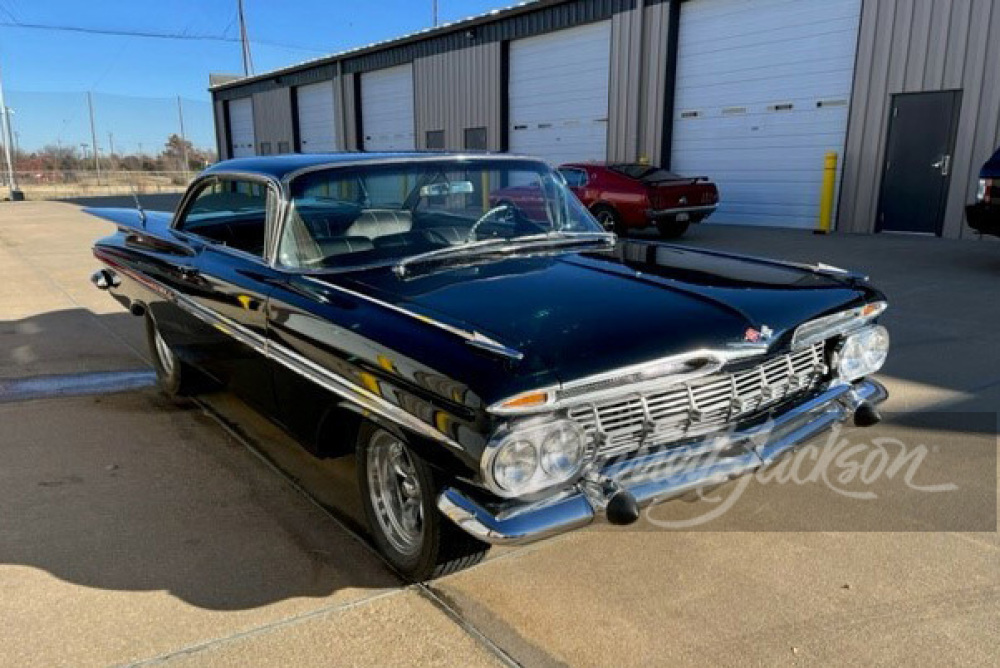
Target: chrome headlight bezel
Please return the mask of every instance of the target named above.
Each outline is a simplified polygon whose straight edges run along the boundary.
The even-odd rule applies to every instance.
[[[976,202],[981,203],[986,201],[987,190],[988,186],[988,180],[984,178],[979,178],[976,195]]]
[[[848,382],[854,382],[877,372],[881,369],[887,358],[890,345],[890,339],[888,331],[883,325],[873,325],[862,329],[845,336],[843,340],[838,346],[834,354],[833,365],[839,379]]]
[[[593,455],[586,433],[577,423],[565,418],[535,420],[509,425],[499,431],[488,445],[481,462],[481,475],[486,485],[493,493],[505,498],[521,497],[569,482],[579,475]],[[524,449],[524,444],[529,444],[534,450],[534,471],[523,484],[514,485],[497,469],[511,449],[517,447]],[[562,453],[571,455],[572,461],[559,467],[552,465],[557,453],[552,449],[559,444],[554,439],[559,437],[565,448]],[[548,464],[543,463],[548,453]]]
[[[875,301],[858,307],[842,311],[807,322],[801,325],[794,331],[791,344],[793,350],[800,349],[821,341],[827,340],[836,336],[845,335],[861,328],[872,322],[877,318],[887,309],[888,305],[886,301]]]

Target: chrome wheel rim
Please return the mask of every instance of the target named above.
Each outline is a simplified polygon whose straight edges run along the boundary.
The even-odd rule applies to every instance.
[[[423,513],[422,492],[412,460],[403,443],[387,432],[379,430],[372,436],[367,449],[367,476],[370,501],[381,531],[393,548],[401,554],[409,556],[418,553],[422,543],[424,520]]]
[[[599,211],[596,217],[598,221],[606,230],[610,231],[614,231],[614,216],[610,212],[606,211]]]
[[[157,328],[154,333],[154,341],[157,357],[165,373],[169,376],[174,373],[175,365],[175,361],[174,354],[162,336]]]

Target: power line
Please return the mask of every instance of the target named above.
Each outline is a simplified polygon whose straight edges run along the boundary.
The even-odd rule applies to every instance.
[[[113,29],[51,24],[31,23],[16,21],[0,21],[0,27],[4,27],[101,35],[176,40],[201,41],[213,41],[233,43],[242,41],[240,37],[229,37],[225,35],[194,35],[179,33]],[[252,41],[258,44],[288,49],[317,53],[328,53],[326,49],[318,49],[265,40],[256,39]]]

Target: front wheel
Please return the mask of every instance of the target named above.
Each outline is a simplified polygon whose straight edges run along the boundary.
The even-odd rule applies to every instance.
[[[657,227],[661,237],[669,239],[675,239],[683,236],[689,227],[690,222],[686,221],[665,220],[657,222]]]
[[[397,436],[366,422],[359,431],[357,445],[358,478],[365,513],[373,541],[380,552],[399,573],[413,582],[435,578],[469,567],[481,561],[490,546],[473,538],[453,524],[437,510],[435,501],[441,487],[436,483],[434,471]]]

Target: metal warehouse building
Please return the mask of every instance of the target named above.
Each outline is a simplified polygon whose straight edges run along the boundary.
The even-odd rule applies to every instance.
[[[1000,0],[540,0],[389,41],[211,87],[220,156],[351,150],[467,149],[517,152],[540,156],[555,164],[576,160],[651,161],[687,175],[709,175],[719,184],[723,200],[713,222],[810,228],[817,225],[825,153],[839,154],[837,229],[855,232],[918,232],[952,237],[969,236],[962,208],[974,198],[976,173],[1000,142]]]

